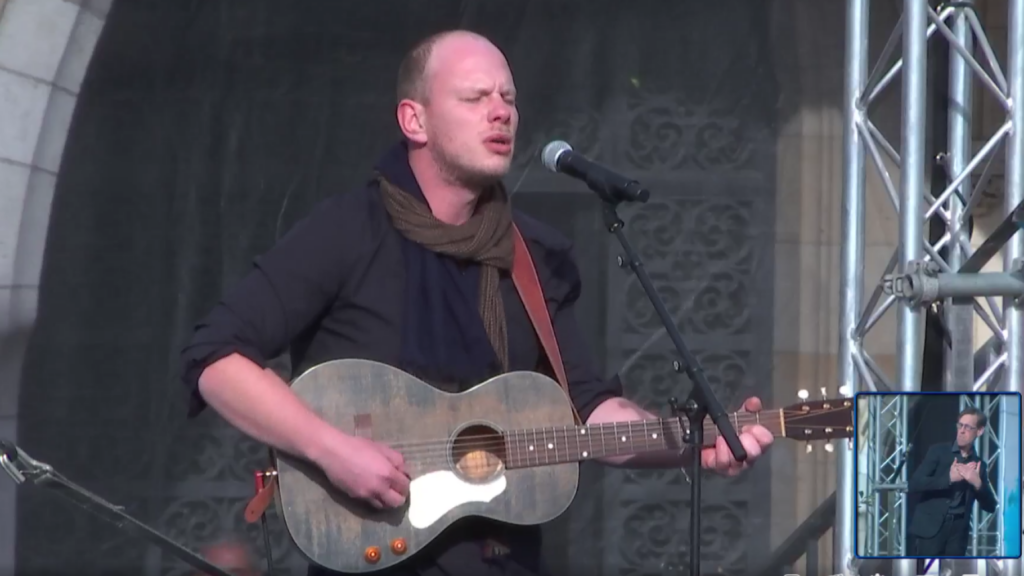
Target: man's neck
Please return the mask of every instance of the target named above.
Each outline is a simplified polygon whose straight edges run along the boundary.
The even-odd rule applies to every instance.
[[[968,458],[970,456],[971,452],[971,446],[967,446],[969,447],[961,448],[961,453],[964,458]]]
[[[425,149],[409,151],[409,163],[414,175],[433,214],[437,219],[451,225],[460,225],[465,223],[473,214],[480,192],[452,182],[443,175]]]

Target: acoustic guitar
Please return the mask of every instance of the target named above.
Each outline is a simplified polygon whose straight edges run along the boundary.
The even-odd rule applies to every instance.
[[[329,569],[349,573],[367,573],[388,568],[415,555],[455,521],[468,516],[480,516],[511,524],[529,525],[545,523],[565,512],[576,494],[580,462],[615,455],[683,449],[689,425],[685,419],[670,418],[636,422],[577,425],[568,397],[556,381],[535,372],[514,372],[496,377],[458,394],[443,392],[400,370],[367,360],[337,360],[318,365],[293,380],[292,390],[327,421],[346,433],[385,443],[402,454],[411,479],[409,499],[400,509],[378,510],[335,489],[315,465],[282,453],[273,453],[277,484],[277,500],[285,526],[296,545],[312,562]],[[849,438],[853,435],[852,398],[803,402],[782,409],[730,415],[734,427],[760,424],[778,436],[802,441]],[[705,444],[714,444],[718,430],[708,418],[704,421]]]

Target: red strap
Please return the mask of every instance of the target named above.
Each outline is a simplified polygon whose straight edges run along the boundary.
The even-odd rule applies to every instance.
[[[276,475],[268,477],[265,471],[259,471],[255,473],[257,477],[257,491],[255,495],[249,502],[244,510],[244,516],[247,522],[252,523],[260,519],[272,502],[276,487]]]
[[[525,242],[517,227],[513,226],[514,244],[514,256],[512,274],[513,281],[556,376],[559,383],[568,396],[569,394],[568,383],[547,305],[532,258]],[[582,423],[573,405],[574,416],[578,424]]]

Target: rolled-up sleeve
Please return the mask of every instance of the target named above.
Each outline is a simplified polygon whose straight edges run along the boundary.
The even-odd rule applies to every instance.
[[[182,380],[189,393],[189,416],[195,416],[206,406],[199,392],[199,378],[206,368],[221,359],[237,352],[265,369],[268,362],[285,351],[294,338],[324,313],[338,298],[351,261],[359,255],[359,232],[352,224],[364,220],[352,214],[352,202],[341,196],[334,196],[320,203],[309,216],[298,223],[269,251],[255,259],[253,267],[195,326],[190,339],[181,352]]]

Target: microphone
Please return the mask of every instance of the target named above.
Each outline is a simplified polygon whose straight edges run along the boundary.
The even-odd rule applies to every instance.
[[[616,204],[620,202],[647,202],[651,193],[636,181],[614,172],[573,151],[572,147],[564,141],[552,141],[542,149],[541,157],[543,165],[553,172],[566,174],[583,181],[606,202]]]

